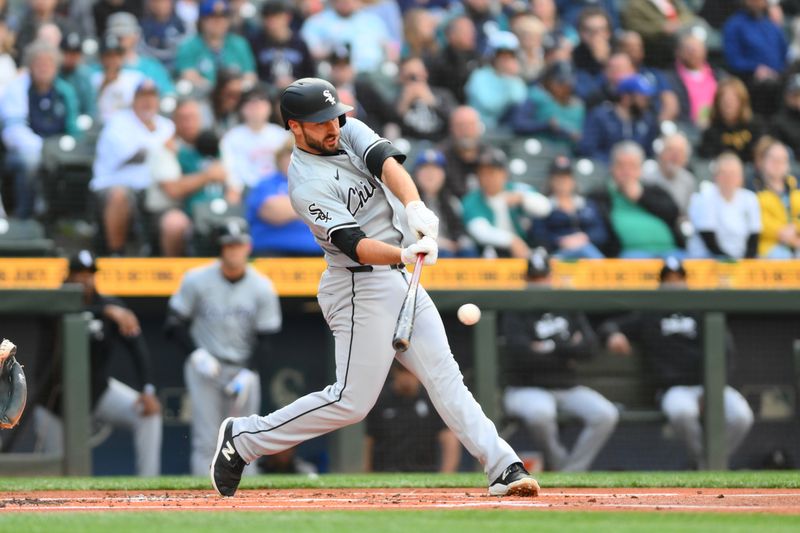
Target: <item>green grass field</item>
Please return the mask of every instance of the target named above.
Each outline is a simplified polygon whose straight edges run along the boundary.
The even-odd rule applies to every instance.
[[[656,512],[590,512],[530,510],[366,511],[316,511],[306,512],[210,511],[142,512],[129,510],[120,512],[0,513],[0,532],[53,533],[215,532],[316,532],[491,533],[532,531],[566,533],[587,531],[592,533],[697,531],[702,532],[800,532],[800,515],[734,514]],[[603,473],[582,474],[542,473],[539,478],[543,487],[632,488],[655,487],[752,488],[800,488],[800,476],[795,472],[666,472]],[[400,475],[323,475],[317,479],[295,476],[263,476],[244,479],[243,488],[281,489],[306,488],[383,488],[484,487],[486,482],[481,474],[434,475],[428,474],[404,474]],[[98,477],[94,478],[0,478],[0,498],[9,498],[13,492],[43,490],[184,490],[193,489],[210,490],[206,478],[180,477],[164,477],[155,479]]]
[[[13,515],[0,515],[0,530],[24,533],[95,532],[131,533],[135,532],[250,533],[282,532],[405,533],[498,533],[509,532],[562,533],[585,532],[600,533],[681,532],[694,531],[708,533],[797,532],[800,527],[800,518],[787,516],[712,514],[572,512],[478,511],[393,511],[236,513],[228,511],[221,513],[199,512],[157,513],[97,513]]]
[[[580,473],[541,473],[536,476],[542,487],[605,487],[609,488],[628,487],[638,488],[651,487],[724,488],[800,488],[800,475],[794,471],[738,471],[734,472],[602,472]],[[460,474],[329,474],[313,479],[303,476],[267,476],[245,477],[240,486],[244,489],[350,488],[423,488],[484,487],[487,479],[481,474],[458,473]],[[67,490],[211,490],[209,481],[207,477],[164,476],[157,478],[118,477],[58,478],[0,478],[0,491]]]

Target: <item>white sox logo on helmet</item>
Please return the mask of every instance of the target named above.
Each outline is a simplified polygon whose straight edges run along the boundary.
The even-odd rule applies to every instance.
[[[330,90],[327,89],[322,92],[323,96],[325,96],[325,100],[331,104],[332,106],[336,104],[336,100],[335,99],[331,93]]]

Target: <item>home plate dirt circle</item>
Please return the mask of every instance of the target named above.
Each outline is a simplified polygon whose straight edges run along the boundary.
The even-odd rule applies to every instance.
[[[221,498],[208,491],[48,491],[9,493],[0,495],[0,514],[14,512],[114,511],[163,510],[167,511],[226,510],[249,511],[405,509],[467,509],[570,510],[717,512],[755,512],[789,514],[800,514],[800,490],[786,489],[594,489],[569,489],[545,488],[537,498],[500,498],[488,496],[483,488],[452,489],[346,489],[242,490],[233,498]]]

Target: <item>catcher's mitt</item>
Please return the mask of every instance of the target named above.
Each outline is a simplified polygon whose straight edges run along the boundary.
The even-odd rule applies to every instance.
[[[16,346],[5,338],[0,345],[0,429],[10,429],[17,425],[25,407],[27,396],[27,385],[24,372],[21,365],[15,360]]]

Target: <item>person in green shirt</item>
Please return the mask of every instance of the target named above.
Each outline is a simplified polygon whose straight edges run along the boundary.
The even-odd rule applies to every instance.
[[[678,229],[679,209],[669,193],[658,185],[641,183],[642,167],[645,157],[642,148],[632,141],[622,141],[612,148],[610,169],[613,181],[589,196],[598,206],[610,230],[611,237],[604,251],[608,256],[624,258],[643,258],[684,257],[684,238]]]
[[[227,68],[235,68],[242,72],[246,86],[252,85],[257,81],[254,57],[249,45],[244,38],[229,31],[230,27],[230,10],[227,2],[223,0],[203,0],[199,7],[199,33],[183,42],[178,49],[176,61],[176,69],[180,78],[188,81],[201,90],[208,91],[216,81],[218,70],[223,66]]]
[[[84,63],[82,50],[83,40],[77,32],[70,32],[61,39],[60,47],[62,54],[62,62],[59,77],[72,87],[77,97],[78,103],[78,114],[96,118],[96,96],[91,81],[92,70]]]
[[[508,159],[502,150],[490,146],[478,156],[477,167],[479,188],[470,192],[462,198],[464,223],[468,233],[481,248],[485,257],[506,257],[525,258],[531,253],[526,238],[534,218],[543,218],[551,212],[551,206],[549,200],[526,184],[509,181]]]

